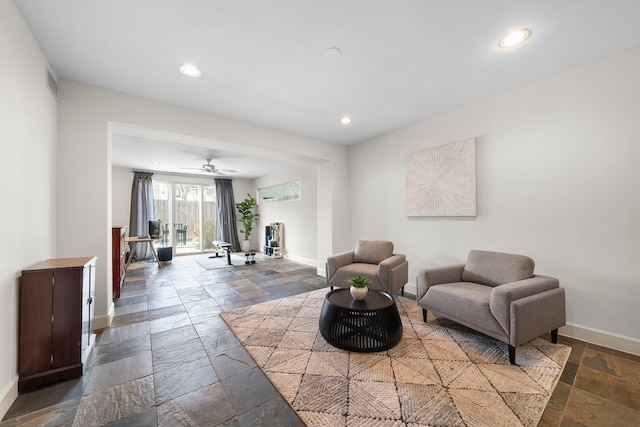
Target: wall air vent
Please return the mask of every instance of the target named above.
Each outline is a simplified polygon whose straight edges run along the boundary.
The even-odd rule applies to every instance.
[[[51,92],[53,96],[57,99],[58,84],[55,78],[49,69],[47,68],[46,73],[47,71],[47,86]]]

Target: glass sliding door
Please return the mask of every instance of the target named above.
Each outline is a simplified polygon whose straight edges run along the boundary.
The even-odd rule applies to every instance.
[[[215,239],[216,229],[216,192],[214,186],[203,186],[203,202],[202,206],[203,228],[203,247],[205,251],[214,249],[212,243]]]
[[[173,241],[171,238],[172,235],[171,230],[171,218],[172,206],[170,202],[171,200],[171,187],[170,183],[153,181],[154,203],[154,213],[153,220],[161,220],[162,232],[162,237],[161,246],[171,246]]]
[[[215,238],[215,216],[216,208],[215,187],[203,185],[174,183],[174,192],[173,203],[174,207],[173,236],[175,244],[175,251],[176,255],[198,253],[213,249],[212,243]]]
[[[176,184],[174,184],[174,196],[175,216],[174,225],[176,249],[176,254],[184,254],[197,252],[201,251],[202,246],[200,245],[199,233],[201,221],[201,186],[188,184]]]

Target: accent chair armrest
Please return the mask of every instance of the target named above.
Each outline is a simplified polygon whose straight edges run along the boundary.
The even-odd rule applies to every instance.
[[[420,270],[417,275],[417,282],[416,297],[418,302],[426,293],[430,286],[447,283],[462,282],[462,274],[465,264],[460,264],[456,265],[434,268]]]
[[[382,261],[378,264],[377,273],[378,278],[381,283],[389,283],[389,278],[390,272],[396,267],[406,262],[406,256],[402,254],[395,254],[390,257]]]
[[[349,251],[347,252],[339,253],[328,257],[326,264],[326,272],[327,280],[330,280],[339,268],[353,263],[354,259],[354,251]]]
[[[559,288],[559,279],[540,275],[535,275],[532,278],[506,284],[497,286],[492,289],[490,297],[490,309],[492,314],[498,321],[507,334],[509,334],[510,328],[510,314],[512,302],[530,296],[543,293],[552,289]]]

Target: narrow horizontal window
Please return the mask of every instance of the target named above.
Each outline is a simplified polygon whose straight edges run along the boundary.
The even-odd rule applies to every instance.
[[[281,202],[282,201],[299,200],[301,193],[301,180],[290,182],[273,186],[258,189],[259,199],[259,203]]]

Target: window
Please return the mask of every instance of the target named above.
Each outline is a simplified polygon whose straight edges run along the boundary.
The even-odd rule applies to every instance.
[[[258,198],[259,203],[263,203],[276,202],[292,200],[299,200],[301,191],[301,180],[291,182],[277,185],[263,188],[258,190],[259,197]]]

